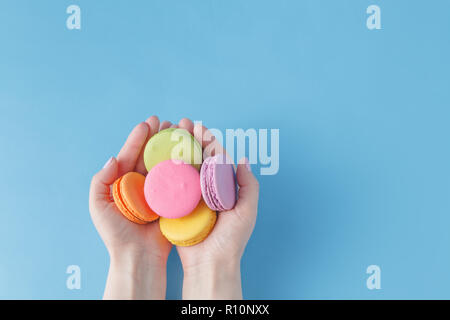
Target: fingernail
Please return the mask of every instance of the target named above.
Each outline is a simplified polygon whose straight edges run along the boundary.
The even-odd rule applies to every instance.
[[[245,158],[244,161],[246,167],[249,172],[252,172],[251,166],[248,159],[249,158]]]
[[[113,157],[109,158],[109,159],[105,164],[103,167],[104,168],[108,167],[111,163],[113,159]]]

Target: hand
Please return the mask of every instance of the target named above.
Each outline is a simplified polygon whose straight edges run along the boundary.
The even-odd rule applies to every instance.
[[[89,205],[92,220],[106,246],[110,256],[110,268],[104,295],[104,299],[164,299],[166,287],[166,264],[171,245],[160,232],[159,222],[157,221],[143,225],[136,224],[126,219],[118,209],[111,197],[110,189],[115,180],[126,173],[132,171],[138,172],[145,175],[146,171],[143,159],[143,152],[146,142],[156,133],[160,130],[170,127],[171,123],[167,121],[160,124],[158,117],[152,116],[145,122],[141,123],[134,128],[118,155],[117,159],[111,158],[105,165],[93,178],[91,183]]]
[[[237,166],[237,180],[239,187],[238,201],[234,209],[219,213],[215,227],[209,236],[202,242],[196,245],[188,247],[176,246],[184,269],[183,299],[242,299],[242,294],[240,272],[240,260],[255,225],[257,214],[259,183],[251,172],[247,159],[243,158]],[[205,127],[193,124],[189,119],[182,119],[178,126],[191,132],[202,145],[205,158],[214,154],[225,153],[224,149]]]

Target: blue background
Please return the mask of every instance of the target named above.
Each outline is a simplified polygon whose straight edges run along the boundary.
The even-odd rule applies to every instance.
[[[102,297],[109,262],[107,252],[88,216],[88,190],[91,177],[111,156],[117,153],[133,126],[153,114],[174,122],[186,116],[215,128],[280,128],[280,172],[274,176],[260,176],[261,192],[258,222],[242,260],[243,296],[254,299],[309,299],[450,298],[450,124],[450,27],[450,1],[363,0],[255,1],[182,0],[174,1],[1,0],[0,7],[0,196],[0,298],[87,299]],[[181,298],[182,270],[176,252],[171,253],[168,270],[168,298]],[[72,3],[82,7],[82,30],[66,29],[66,9]],[[66,267],[72,264],[82,267],[82,290],[66,289]],[[382,7],[382,30],[368,31],[366,8],[373,3]],[[366,268],[373,263],[381,267],[381,290],[366,289]]]

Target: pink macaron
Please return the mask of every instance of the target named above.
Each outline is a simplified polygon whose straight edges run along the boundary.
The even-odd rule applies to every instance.
[[[152,210],[159,215],[165,218],[169,218],[173,219],[180,218],[189,214],[195,209],[201,199],[200,176],[198,171],[192,166],[180,160],[165,160],[154,166],[147,175],[144,187],[144,193],[146,201]]]
[[[236,189],[237,191],[234,169],[232,164],[226,161],[226,155],[220,154],[215,156],[205,159],[202,165],[200,173],[200,177],[201,191],[205,202],[209,208],[215,211],[224,211],[232,209],[236,202]]]

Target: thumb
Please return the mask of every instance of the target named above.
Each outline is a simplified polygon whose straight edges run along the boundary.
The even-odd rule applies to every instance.
[[[107,162],[103,168],[94,176],[91,182],[89,201],[90,209],[91,211],[100,208],[105,205],[112,201],[111,197],[110,186],[118,177],[118,164],[117,160],[112,156]]]
[[[236,174],[239,187],[238,200],[236,208],[245,215],[252,215],[256,218],[258,204],[259,192],[259,184],[257,180],[251,171],[251,167],[247,158],[244,158],[239,161]]]

